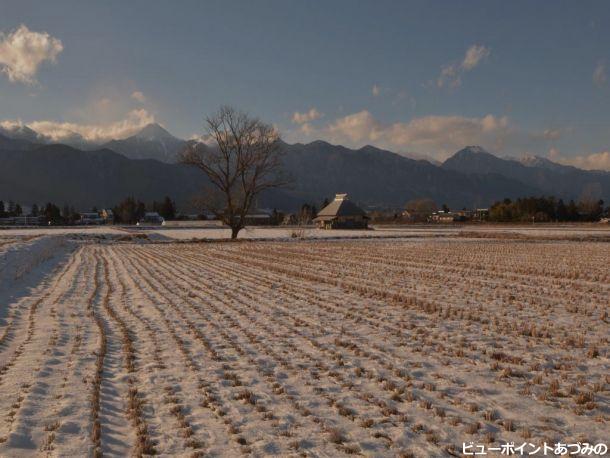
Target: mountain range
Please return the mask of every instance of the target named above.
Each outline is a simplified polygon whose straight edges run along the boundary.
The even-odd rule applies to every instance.
[[[528,157],[520,159],[500,158],[477,146],[465,147],[441,164],[411,158],[371,146],[354,149],[319,141],[306,144],[283,144],[285,170],[292,179],[292,185],[286,189],[269,192],[261,196],[257,206],[292,210],[305,202],[317,204],[339,192],[347,192],[352,200],[368,208],[401,208],[408,200],[427,197],[455,208],[485,207],[506,197],[553,195],[565,199],[603,199],[610,202],[610,172],[584,170],[555,163],[541,157]],[[170,195],[184,211],[196,210],[194,201],[206,182],[200,171],[175,163],[176,154],[189,142],[175,137],[158,124],[150,124],[131,137],[109,141],[101,145],[83,145],[82,138],[75,137],[72,145],[56,144],[26,126],[16,129],[0,129],[0,200],[11,200],[27,205],[52,201],[60,205],[67,203],[81,209],[112,206],[128,195],[149,202]]]

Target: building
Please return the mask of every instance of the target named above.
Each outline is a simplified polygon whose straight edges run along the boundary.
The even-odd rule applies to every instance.
[[[477,208],[474,213],[473,216],[473,220],[476,221],[487,221],[489,218],[489,209],[487,208]]]
[[[252,209],[249,213],[245,215],[245,225],[251,225],[258,226],[271,225],[273,222],[273,212],[265,209],[260,209]]]
[[[164,218],[160,216],[158,212],[146,212],[143,218],[141,218],[137,224],[138,225],[161,225],[165,222]]]
[[[104,223],[109,224],[113,224],[114,222],[114,217],[113,210],[111,209],[102,209],[100,213],[101,217],[104,221]]]
[[[328,205],[322,209],[313,220],[318,228],[329,229],[367,229],[369,218],[364,211],[355,204],[347,199],[347,194],[336,194],[335,199]]]
[[[0,226],[40,226],[48,224],[48,222],[44,216],[14,216],[8,217],[0,218]]]
[[[431,222],[440,223],[452,223],[456,221],[456,215],[452,212],[448,212],[440,210],[435,212],[431,215],[430,220]]]
[[[79,224],[84,225],[100,225],[104,223],[104,221],[97,212],[82,212],[84,213],[80,213],[80,215]]]

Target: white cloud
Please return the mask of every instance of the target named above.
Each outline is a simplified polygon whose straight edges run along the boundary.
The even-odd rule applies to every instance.
[[[603,86],[607,81],[607,74],[605,64],[603,61],[599,61],[594,71],[593,76],[592,78],[594,83],[598,86]]]
[[[551,148],[547,157],[552,161],[567,165],[570,165],[587,170],[603,170],[610,171],[610,151],[606,151],[595,153],[582,155],[568,156],[562,155],[556,148]]]
[[[135,100],[141,103],[145,103],[147,100],[143,93],[140,91],[133,91],[130,97]]]
[[[372,95],[376,97],[380,95],[381,90],[379,86],[376,84],[375,83],[372,87]]]
[[[542,133],[543,138],[547,140],[556,140],[560,138],[562,134],[562,130],[560,129],[554,129],[548,128],[550,129],[545,129]]]
[[[293,137],[298,141],[309,141],[319,137],[333,143],[341,144],[351,147],[359,147],[370,144],[396,151],[417,151],[432,155],[439,159],[445,158],[467,145],[478,144],[497,150],[502,149],[508,139],[516,134],[507,117],[498,117],[490,114],[482,117],[442,116],[427,116],[413,119],[408,122],[383,123],[378,120],[367,109],[339,118],[318,129],[305,123]]]
[[[298,112],[294,112],[292,118],[292,122],[296,124],[304,124],[312,121],[318,119],[324,115],[315,108],[311,108],[309,111],[302,113]]]
[[[41,135],[48,141],[58,142],[82,139],[88,142],[97,143],[102,143],[114,139],[126,138],[136,133],[148,124],[155,122],[154,115],[143,109],[130,111],[125,118],[121,120],[105,124],[83,124],[67,122],[58,122],[47,120],[32,121],[26,125]],[[21,121],[2,121],[0,125],[14,125]]]
[[[466,52],[464,57],[461,62],[456,62],[446,65],[441,68],[441,73],[437,79],[436,83],[439,88],[446,87],[457,87],[461,85],[463,74],[472,70],[479,65],[480,62],[488,57],[491,52],[489,48],[482,45],[472,45]]]
[[[31,84],[36,83],[36,75],[41,64],[45,61],[55,62],[57,57],[63,50],[63,45],[60,40],[51,36],[45,32],[34,32],[29,30],[24,24],[9,34],[0,33],[0,70],[7,75],[10,81]]]
[[[461,64],[461,68],[467,71],[474,69],[483,59],[487,58],[490,54],[490,49],[484,46],[480,45],[473,45],[468,49],[464,58]]]

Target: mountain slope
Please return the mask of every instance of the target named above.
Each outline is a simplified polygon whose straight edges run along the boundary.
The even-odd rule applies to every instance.
[[[202,177],[198,171],[179,165],[164,164],[154,160],[132,160],[109,150],[85,152],[63,145],[47,145],[30,151],[0,150],[0,195],[5,200],[11,200],[27,204],[51,201],[61,205],[68,203],[80,209],[87,209],[94,205],[99,207],[112,206],[127,196],[132,196],[147,201],[162,199],[165,195],[169,195],[186,206],[201,187]]]
[[[284,145],[286,153],[285,159],[286,169],[294,175],[295,181],[292,192],[303,200],[320,200],[324,197],[331,197],[337,192],[348,192],[352,200],[371,206],[386,206],[401,207],[409,200],[414,198],[429,197],[441,203],[456,207],[486,206],[494,200],[538,193],[537,189],[505,177],[480,174],[469,176],[455,171],[443,169],[423,160],[413,160],[397,154],[370,146],[355,150],[329,144],[320,140],[306,144]]]
[[[466,147],[455,154],[442,164],[442,169],[454,171],[469,175],[474,174],[498,174],[519,182],[539,189],[542,194],[559,196],[565,199],[602,199],[610,202],[610,172],[598,171],[586,171],[574,167],[557,164],[543,158],[527,161],[527,165],[513,159],[502,159],[491,154],[479,147]]]
[[[27,140],[23,139],[18,139],[10,138],[4,135],[0,134],[0,150],[8,150],[23,151],[33,149],[39,146],[34,144]]]
[[[285,153],[283,160],[287,174],[294,179],[289,189],[269,191],[259,198],[257,206],[293,210],[305,202],[317,204],[339,192],[348,192],[352,200],[368,208],[400,208],[409,200],[417,198],[433,198],[439,205],[445,203],[454,208],[486,207],[498,199],[550,194],[567,199],[587,196],[610,201],[610,173],[584,171],[570,167],[526,166],[516,161],[497,158],[479,148],[468,148],[457,153],[440,167],[423,160],[416,160],[370,146],[355,150],[318,141],[307,144],[282,145]],[[82,210],[95,206],[113,206],[128,195],[149,202],[170,195],[182,210],[193,211],[192,202],[204,185],[205,179],[201,171],[178,164],[171,164],[152,159],[130,159],[112,150],[83,151],[64,145],[36,145],[23,140],[12,140],[0,135],[0,200],[12,200],[26,205],[51,201],[61,205],[68,203]],[[139,134],[138,141],[154,143],[161,139],[170,139],[158,127],[154,126]]]

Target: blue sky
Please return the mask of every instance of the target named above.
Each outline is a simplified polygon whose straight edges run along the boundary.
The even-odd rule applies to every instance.
[[[500,155],[537,154],[575,165],[610,169],[610,7],[610,2],[600,1],[255,1],[140,1],[118,2],[0,0],[0,118],[4,123],[20,121],[59,139],[71,130],[92,139],[127,135],[140,125],[155,119],[178,136],[187,137],[201,132],[202,119],[223,104],[234,105],[277,125],[288,141],[307,141],[320,138],[354,147],[372,144],[399,152],[413,152],[443,158],[463,145],[480,144]],[[31,39],[35,45],[24,48],[18,44]]]

